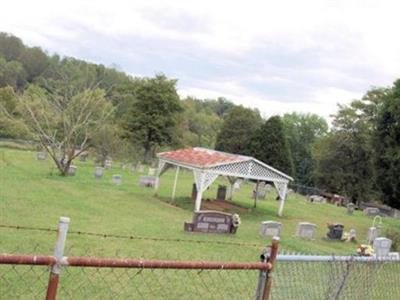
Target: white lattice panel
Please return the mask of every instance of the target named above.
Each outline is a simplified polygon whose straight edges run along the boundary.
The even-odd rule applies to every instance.
[[[221,175],[246,178],[250,178],[268,181],[281,181],[286,182],[288,178],[286,178],[274,170],[267,167],[255,161],[250,160],[242,162],[220,165],[209,169],[210,172],[217,172]]]

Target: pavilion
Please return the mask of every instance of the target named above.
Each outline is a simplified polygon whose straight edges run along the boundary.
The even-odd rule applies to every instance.
[[[178,176],[180,168],[185,168],[193,171],[197,192],[195,204],[195,212],[200,210],[203,192],[216,180],[218,176],[226,176],[231,184],[231,189],[237,179],[248,179],[269,182],[273,182],[279,196],[280,202],[278,216],[282,215],[287,192],[287,188],[289,181],[293,180],[291,177],[276,169],[252,157],[234,154],[196,147],[197,148],[187,148],[171,151],[158,153],[157,156],[159,160],[156,176],[155,193],[158,194],[160,180],[160,176],[169,168],[176,167],[175,179],[173,187],[172,198],[174,198],[175,194]]]

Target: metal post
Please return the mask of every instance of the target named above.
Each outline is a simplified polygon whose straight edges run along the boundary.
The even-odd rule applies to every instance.
[[[172,194],[172,200],[176,199],[175,198],[176,189],[178,177],[180,169],[180,165],[179,167],[178,165],[176,170],[174,182]]]
[[[203,189],[204,181],[204,173],[201,173],[199,177],[200,177],[199,180],[196,180],[196,185],[197,193],[195,203],[195,212],[201,211],[200,210],[201,206]],[[198,185],[200,186],[197,186]]]
[[[263,292],[262,300],[269,300],[270,298],[272,286],[272,274],[274,267],[275,261],[278,253],[279,237],[273,237],[270,255],[267,260],[267,262],[271,264],[271,268],[266,274],[265,284]]]
[[[61,265],[60,263],[63,257],[64,253],[65,243],[69,224],[70,220],[68,217],[60,217],[58,227],[57,238],[55,247],[54,251],[54,255],[56,262],[51,268],[46,297],[46,300],[56,300],[57,289],[59,278],[59,274],[61,269]]]

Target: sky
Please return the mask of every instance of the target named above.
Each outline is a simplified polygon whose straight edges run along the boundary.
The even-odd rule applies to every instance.
[[[237,1],[231,0],[173,1],[135,0],[91,1],[78,0],[58,1],[28,1],[14,0],[3,3],[0,12],[0,30],[19,36],[28,46],[40,46],[51,54],[56,53],[116,67],[134,76],[153,76],[157,73],[164,73],[169,77],[178,79],[178,92],[182,97],[191,96],[202,98],[224,97],[238,104],[259,109],[264,117],[293,112],[315,113],[327,118],[336,112],[338,103],[344,104],[361,97],[369,89],[375,86],[390,86],[396,78],[400,78],[400,1],[349,0],[345,1],[321,0]]]

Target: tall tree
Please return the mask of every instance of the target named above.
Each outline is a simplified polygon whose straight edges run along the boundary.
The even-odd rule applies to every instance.
[[[145,78],[141,80],[136,90],[136,100],[128,112],[126,124],[134,142],[140,144],[144,150],[144,161],[149,162],[154,155],[158,147],[163,146],[172,146],[179,142],[179,114],[183,109],[181,105],[179,97],[176,90],[176,80],[172,80],[163,75],[158,75],[154,78]]]
[[[314,184],[312,176],[313,174],[313,162],[311,150],[314,143],[320,138],[326,135],[328,130],[328,125],[324,118],[314,114],[306,114],[293,113],[289,114],[285,114],[282,119],[284,126],[290,149],[292,155],[295,173],[294,176],[298,183],[311,186]]]
[[[248,154],[248,148],[251,137],[257,129],[261,126],[262,120],[260,113],[256,110],[254,110],[240,106],[232,108],[225,118],[220,131],[217,137],[216,146],[217,150],[239,154]]]
[[[383,198],[384,202],[396,208],[400,208],[400,123],[399,119],[400,113],[400,80],[397,80],[392,88],[388,92],[383,99],[383,104],[378,114],[376,132],[375,144],[376,156],[376,165],[378,174],[377,181],[383,193]]]
[[[268,119],[253,135],[249,144],[249,154],[269,165],[289,175],[293,175],[294,169],[292,157],[287,139],[284,130],[283,122],[279,116],[273,116]]]
[[[376,120],[381,106],[383,102],[383,98],[388,92],[384,89],[374,89],[366,93],[367,94],[360,100],[355,100],[349,105],[339,105],[338,113],[334,116],[332,133],[327,137],[322,139],[315,145],[313,155],[316,165],[314,175],[318,186],[348,196],[353,202],[371,200],[376,200],[380,198],[379,191],[376,184],[376,172],[374,166],[374,161],[375,153],[372,141],[376,130]]]

